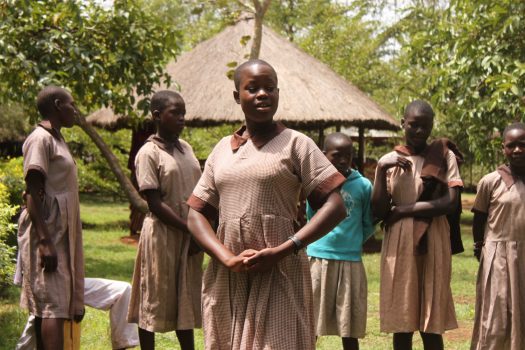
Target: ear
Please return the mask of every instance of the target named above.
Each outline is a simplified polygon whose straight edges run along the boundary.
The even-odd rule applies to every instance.
[[[60,99],[55,99],[53,102],[54,106],[57,110],[61,110],[61,105],[62,103]]]
[[[160,118],[160,111],[156,110],[155,109],[152,113],[153,120],[159,120]]]
[[[240,104],[240,99],[239,92],[235,90],[233,92],[233,96],[237,104]]]

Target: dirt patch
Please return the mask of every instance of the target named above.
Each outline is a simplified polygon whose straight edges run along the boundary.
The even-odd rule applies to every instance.
[[[124,236],[120,238],[120,241],[125,244],[130,245],[137,246],[138,244],[139,239],[140,235],[132,235],[128,236]]]
[[[447,331],[444,336],[445,339],[449,342],[467,341],[471,339],[472,333],[472,324],[467,322],[458,322],[458,328],[453,330]]]

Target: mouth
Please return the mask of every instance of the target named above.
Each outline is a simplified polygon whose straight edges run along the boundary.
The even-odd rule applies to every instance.
[[[256,109],[259,110],[268,110],[270,109],[272,105],[268,103],[259,103],[255,105]]]

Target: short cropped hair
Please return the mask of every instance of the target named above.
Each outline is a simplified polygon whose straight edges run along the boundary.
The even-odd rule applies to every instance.
[[[352,140],[349,135],[347,135],[341,132],[337,132],[327,135],[324,141],[323,147],[323,151],[327,151],[327,150],[334,141],[337,142],[337,141],[348,142],[353,149]]]
[[[415,111],[421,112],[426,115],[430,116],[434,119],[435,114],[430,104],[427,102],[423,100],[414,100],[406,106],[404,113],[404,117],[406,117],[410,112]]]
[[[49,85],[45,87],[38,93],[36,101],[37,106],[38,110],[42,117],[46,119],[51,116],[55,109],[55,100],[60,99],[67,97],[70,93],[66,89],[56,86]]]
[[[525,130],[525,123],[519,122],[515,122],[511,124],[507,126],[506,126],[503,132],[503,138],[504,140],[506,135],[509,131],[516,130]]]
[[[240,86],[240,76],[243,70],[248,67],[259,64],[262,65],[269,67],[275,76],[276,82],[277,80],[277,74],[274,68],[267,62],[263,60],[259,59],[253,59],[245,62],[238,66],[235,70],[233,78],[234,80],[235,89],[238,91]]]
[[[174,91],[170,90],[162,90],[157,92],[152,96],[150,104],[150,110],[152,114],[157,109],[160,113],[165,109],[169,101],[173,99],[183,101],[182,96],[178,93]]]

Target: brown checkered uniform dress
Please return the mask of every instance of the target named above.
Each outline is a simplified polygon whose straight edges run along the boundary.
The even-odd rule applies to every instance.
[[[219,142],[208,159],[204,172],[189,201],[191,207],[204,213],[209,212],[210,206],[219,210],[218,237],[235,255],[246,249],[259,249],[278,246],[294,233],[293,222],[296,216],[298,199],[302,188],[307,195],[314,193],[319,196],[324,196],[341,184],[344,180],[311,139],[300,133],[289,129],[285,129],[258,148],[250,139],[236,150],[232,148],[232,136],[225,138]],[[311,283],[308,260],[302,250],[298,255],[291,255],[285,258],[269,271],[262,273],[234,273],[215,260],[211,261],[204,275],[203,286],[203,320],[206,349],[299,349],[306,350],[315,348],[315,338]]]

